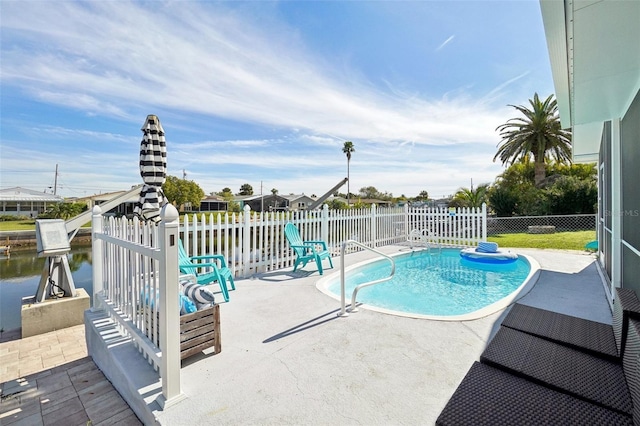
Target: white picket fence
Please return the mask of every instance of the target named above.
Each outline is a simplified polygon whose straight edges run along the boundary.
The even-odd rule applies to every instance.
[[[297,226],[304,240],[325,240],[333,256],[339,256],[342,241],[355,240],[371,248],[404,243],[412,232],[418,231],[443,245],[458,246],[470,246],[486,239],[486,205],[479,209],[412,209],[405,207],[330,210],[325,206],[323,210],[273,213],[252,213],[247,206],[241,214],[185,216],[183,224],[179,224],[178,213],[173,206],[168,205],[162,208],[160,225],[122,218],[104,218],[99,206],[94,207],[92,219],[94,310],[104,310],[120,329],[129,335],[149,363],[160,370],[163,390],[163,405],[181,400],[180,381],[179,297],[179,276],[177,243],[182,242],[189,255],[222,254],[236,277],[248,277],[256,273],[291,267],[296,259],[284,236],[284,227],[290,221]],[[349,251],[359,250],[358,246],[350,246]]]
[[[326,206],[321,210],[269,213],[261,212],[252,213],[247,205],[243,213],[231,214],[195,214],[185,217],[181,229],[181,237],[186,250],[192,256],[207,254],[221,254],[226,258],[235,277],[247,277],[253,274],[280,269],[292,266],[295,259],[284,236],[284,226],[290,221],[297,226],[304,240],[325,240],[333,256],[339,256],[342,242],[352,239],[372,248],[406,242],[409,234],[414,230],[425,231],[442,245],[463,247],[476,245],[480,241],[486,241],[486,206],[476,209],[463,208],[454,210],[430,208],[412,209],[408,206],[401,207],[379,208],[374,205],[369,208],[341,210],[330,210]],[[349,246],[349,252],[358,250],[358,246]]]

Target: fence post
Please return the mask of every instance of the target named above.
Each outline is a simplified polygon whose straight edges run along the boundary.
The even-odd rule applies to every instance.
[[[329,244],[329,219],[328,221],[329,213],[329,208],[327,204],[323,205],[321,220],[321,239]]]
[[[92,208],[92,267],[93,289],[93,305],[91,309],[92,311],[101,310],[99,298],[95,296],[103,291],[103,262],[104,258],[103,253],[103,241],[97,239],[97,234],[103,233],[103,222],[102,209],[97,205]]]
[[[162,351],[161,367],[162,387],[162,396],[159,402],[161,406],[165,408],[185,398],[181,392],[180,377],[180,370],[181,366],[180,351],[179,284],[178,260],[179,216],[178,212],[172,204],[168,203],[161,210],[161,220],[159,227],[158,249],[160,254],[158,266],[160,294],[159,303],[160,347]]]
[[[245,205],[243,211],[244,209],[243,224],[243,232],[242,251],[241,255],[242,261],[242,276],[246,278],[249,274],[250,258],[251,251],[250,242],[250,237],[251,225],[250,221],[251,217],[251,209],[249,205]]]
[[[487,239],[487,207],[486,203],[482,203],[482,241],[486,241]]]
[[[371,206],[371,239],[372,243],[371,247],[376,249],[377,245],[377,207],[375,203],[374,202]]]
[[[409,203],[405,203],[404,208],[404,223],[405,221],[404,228],[404,234],[405,238],[408,237],[410,231],[409,230]]]

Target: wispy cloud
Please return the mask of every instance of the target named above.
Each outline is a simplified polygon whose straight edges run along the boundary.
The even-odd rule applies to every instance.
[[[143,107],[175,108],[182,111],[284,127],[306,129],[314,133],[369,140],[409,139],[421,143],[433,143],[446,134],[449,141],[459,140],[459,116],[472,113],[487,117],[493,115],[490,109],[478,110],[478,105],[450,102],[445,105],[437,100],[406,98],[379,92],[363,81],[353,81],[351,72],[338,77],[335,70],[309,55],[304,47],[279,36],[281,30],[272,35],[269,28],[255,26],[220,5],[191,2],[168,3],[154,8],[122,2],[65,3],[61,9],[56,4],[27,2],[23,4],[7,3],[2,11],[12,19],[4,19],[9,48],[3,50],[3,81],[7,83],[19,85],[42,100],[96,114],[120,117],[136,114]],[[467,123],[468,128],[460,136],[467,141],[465,133],[484,134],[482,119]],[[17,32],[33,45],[18,50],[11,41]],[[452,35],[441,47],[453,40]],[[49,43],[35,44],[44,39]]]
[[[439,45],[435,50],[437,52],[441,50],[447,45],[451,42],[452,42],[455,37],[455,35],[451,35],[451,36],[447,38],[444,42]]]
[[[520,80],[530,74],[530,71],[526,71],[504,82],[493,89],[485,95],[482,99],[488,102],[492,102],[493,101],[505,91],[503,90],[515,82]]]
[[[356,142],[352,180],[377,185],[383,190],[393,184],[416,193],[423,189],[449,187],[459,174],[481,170],[482,176],[469,176],[480,181],[496,173],[497,167],[481,169],[478,158],[495,150],[496,139],[495,126],[505,120],[505,110],[487,102],[521,75],[492,90],[484,99],[473,99],[462,92],[438,99],[373,86],[357,70],[341,69],[316,56],[295,36],[297,32],[276,19],[260,19],[234,10],[224,3],[196,2],[141,3],[137,2],[3,2],[2,84],[16,87],[35,99],[95,116],[114,118],[139,126],[148,110],[184,119],[176,125],[188,130],[190,115],[213,120],[228,120],[278,130],[283,136],[213,140],[209,137],[190,142],[174,141],[169,173],[179,174],[183,168],[207,190],[245,183],[247,174],[263,173],[269,179],[269,170],[285,169],[269,186],[299,190],[309,184],[327,188],[344,175],[345,161],[338,148],[344,139]],[[87,181],[107,181],[116,186],[138,183],[134,143],[127,152],[101,153],[99,157],[87,155],[79,171]],[[59,136],[78,136],[125,141],[128,137],[61,128],[48,129]],[[445,145],[457,156],[455,169],[441,161],[444,152],[433,148]],[[133,169],[114,177],[98,171],[108,162],[112,166]],[[68,160],[61,152],[38,166],[44,169]],[[23,160],[37,151],[25,147],[12,153]],[[437,47],[438,52],[455,40],[453,34]],[[471,145],[476,155],[467,154]],[[307,171],[322,170],[314,175]]]

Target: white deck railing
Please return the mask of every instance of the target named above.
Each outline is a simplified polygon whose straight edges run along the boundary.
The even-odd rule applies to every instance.
[[[161,212],[162,220],[158,226],[152,223],[142,223],[137,219],[131,220],[110,218],[105,221],[99,206],[94,207],[92,219],[93,265],[93,309],[105,311],[121,331],[129,335],[141,353],[160,373],[162,380],[162,397],[159,403],[164,407],[183,399],[180,388],[180,358],[178,268],[178,211],[171,205],[166,205]]]
[[[177,244],[181,238],[185,248],[190,255],[211,254],[223,254],[236,277],[247,277],[256,273],[291,267],[295,257],[284,236],[284,227],[290,221],[297,226],[304,240],[325,240],[333,256],[340,256],[343,241],[352,240],[359,242],[346,247],[346,253],[362,250],[361,245],[372,248],[405,242],[411,231],[420,230],[435,236],[440,244],[459,246],[470,246],[486,239],[486,205],[479,209],[412,209],[405,207],[330,210],[325,206],[322,210],[272,213],[252,213],[247,206],[243,213],[226,215],[218,214],[184,216],[183,225],[179,224],[178,213],[173,206],[169,205],[162,208],[160,225],[125,219],[104,218],[99,206],[94,207],[92,217],[94,310],[104,310],[117,325],[132,338],[142,354],[160,373],[162,379],[163,405],[171,404],[181,399],[180,379],[179,302],[178,281],[179,277]]]

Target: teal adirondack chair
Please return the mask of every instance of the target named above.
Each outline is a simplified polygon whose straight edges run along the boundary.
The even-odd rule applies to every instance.
[[[228,281],[231,287],[231,290],[235,290],[235,286],[233,276],[223,255],[218,255],[188,256],[184,248],[181,239],[178,246],[179,256],[179,268],[182,273],[195,275],[197,283],[203,285],[212,284],[215,280],[219,283],[224,300],[228,303],[229,297],[227,282]],[[209,261],[205,263],[198,263],[193,261],[202,261],[200,260]],[[202,268],[208,272],[197,272]]]
[[[333,268],[331,256],[327,248],[326,242],[322,241],[303,241],[300,236],[298,229],[293,223],[287,223],[285,227],[284,232],[290,246],[294,251],[296,255],[296,258],[293,271],[295,272],[297,268],[301,263],[303,268],[309,261],[314,260],[316,263],[319,274],[323,274],[322,260],[328,258],[331,268]],[[322,246],[321,250],[317,247]]]

